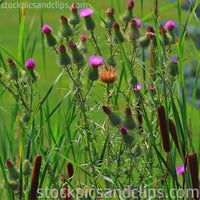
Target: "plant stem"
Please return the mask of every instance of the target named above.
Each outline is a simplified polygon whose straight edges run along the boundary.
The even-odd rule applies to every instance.
[[[97,53],[101,56],[102,56],[100,49],[99,49],[97,41],[94,35],[94,33],[95,32],[91,31],[91,36],[95,44]]]

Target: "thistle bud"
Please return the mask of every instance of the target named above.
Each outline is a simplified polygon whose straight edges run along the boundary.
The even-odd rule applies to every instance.
[[[138,46],[144,48],[144,49],[148,47],[150,43],[150,39],[146,36],[143,36],[139,38],[138,41]]]
[[[113,43],[118,44],[118,39],[122,44],[124,41],[124,37],[121,32],[120,29],[120,25],[116,22],[114,22],[112,26],[114,30],[114,34],[112,38],[112,42],[115,42]]]
[[[118,126],[121,122],[121,117],[116,113],[110,111],[112,110],[108,107],[104,106],[102,107],[104,112],[104,113],[108,115],[109,117],[109,119],[112,125],[114,126]]]
[[[107,65],[111,66],[116,67],[117,64],[115,59],[113,57],[109,57],[111,58],[108,58],[107,63]]]
[[[128,129],[132,130],[135,129],[136,125],[136,124],[133,118],[132,117],[132,112],[130,108],[131,107],[127,107],[125,112],[126,116],[124,121],[123,126],[127,128]]]
[[[168,71],[171,76],[176,77],[174,76],[178,75],[178,57],[172,57],[172,59],[170,63],[168,65]]]
[[[29,123],[28,122],[30,121],[31,117],[31,113],[29,112],[24,112],[23,114],[22,112],[21,118],[21,122]]]
[[[31,174],[31,165],[29,160],[24,160],[22,168],[22,171],[23,175],[27,176]]]
[[[127,9],[123,15],[121,16],[121,20],[127,23],[133,18],[133,15],[132,10],[134,6],[134,1],[132,0],[130,0],[127,5]]]
[[[80,23],[80,19],[77,9],[77,3],[75,3],[77,2],[73,3],[71,7],[70,6],[71,15],[69,19],[69,23],[74,26]]]
[[[125,127],[120,127],[120,131],[122,136],[122,141],[125,145],[130,146],[132,143],[134,139],[134,138],[133,134],[129,133],[128,132],[127,128]]]
[[[159,33],[161,34],[162,38],[162,43],[166,45],[169,45],[170,43],[171,37],[168,32],[166,28],[161,24],[159,27]]]
[[[11,190],[12,191],[17,191],[19,188],[19,183],[16,181],[11,180],[11,181],[8,182],[9,187]]]
[[[163,105],[159,105],[157,109],[158,121],[159,123],[161,136],[163,145],[165,152],[168,152],[166,153],[170,152],[170,147],[171,149],[170,144],[169,135],[168,133],[167,124],[165,112],[165,109]]]
[[[80,35],[79,40],[80,41],[78,45],[78,49],[80,50],[83,55],[86,55],[88,51],[88,49],[86,45],[87,38],[88,38],[86,34],[84,33]]]
[[[140,156],[142,152],[141,145],[140,144],[136,144],[133,149],[133,156],[135,157],[139,157]]]
[[[55,38],[52,34],[52,28],[50,27],[46,24],[42,27],[42,32],[46,35],[47,45],[50,47],[55,46],[57,42]]]
[[[9,179],[13,180],[17,180],[19,177],[19,172],[18,171],[15,167],[13,162],[9,159],[7,159],[5,165],[8,169],[8,175]]]
[[[8,58],[7,61],[11,71],[9,72],[8,77],[9,80],[15,80],[13,79],[17,80],[18,78],[18,74],[19,76],[18,71],[18,67],[17,69],[16,64],[14,60],[10,58]]]
[[[130,41],[134,41],[138,39],[140,35],[138,27],[138,24],[136,20],[135,19],[131,19],[127,33],[127,39]]]
[[[67,43],[70,49],[71,49],[72,55],[72,62],[80,66],[83,66],[84,64],[84,58],[80,51],[78,50],[77,45],[72,41],[70,41]]]
[[[66,52],[66,47],[62,44],[60,44],[58,48],[58,61],[59,65],[64,66],[71,64],[71,60],[69,56]]]
[[[62,25],[61,30],[61,36],[65,38],[67,38],[73,35],[71,34],[73,33],[71,28],[68,23],[68,19],[64,16],[61,16],[60,19]]]
[[[106,17],[105,21],[106,23],[107,24],[103,23],[102,24],[105,29],[106,28],[110,28],[108,29],[112,28],[113,23],[116,21],[114,16],[115,12],[115,8],[111,8],[113,7],[109,8],[105,11]]]

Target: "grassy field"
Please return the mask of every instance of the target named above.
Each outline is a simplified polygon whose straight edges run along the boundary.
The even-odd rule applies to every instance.
[[[69,81],[69,77],[65,73],[50,93],[48,99],[43,106],[41,110],[39,110],[33,123],[35,123],[35,134],[40,133],[42,140],[41,144],[35,146],[31,145],[32,154],[30,159],[32,160],[36,153],[40,153],[46,158],[51,155],[51,151],[55,145],[54,137],[60,146],[55,151],[65,149],[62,158],[65,160],[64,156],[73,161],[78,165],[84,162],[85,156],[80,145],[83,140],[81,137],[84,132],[84,128],[80,126],[79,116],[76,116],[74,121],[68,124],[68,119],[71,120],[71,116],[73,112],[73,107],[70,101],[73,97],[73,93],[69,94],[70,98],[63,101],[59,108],[49,119],[48,116],[70,90],[73,83]],[[40,78],[36,84],[35,90],[36,94],[33,103],[35,105],[44,97],[62,70],[58,63],[55,51],[51,48],[47,47],[45,41],[45,64],[44,59],[41,29],[42,25],[47,24],[53,28],[53,33],[59,40],[60,20],[60,16],[64,14],[67,18],[70,14],[69,9],[26,9],[22,48],[24,53],[22,63],[30,57],[35,58],[36,70],[39,74]],[[7,143],[1,142],[0,154],[2,155],[2,160],[5,161],[7,157],[11,156],[17,160],[20,149],[21,136],[19,127],[13,127],[18,109],[12,96],[7,90],[4,94],[3,88],[0,98],[0,126],[1,138],[8,142]],[[19,56],[18,48],[19,36],[19,9],[4,9],[0,9],[0,16],[1,20],[0,25],[1,29],[0,34],[0,45],[16,58]],[[103,134],[105,128],[105,114],[100,111],[102,106],[106,101],[106,96],[105,87],[97,80],[98,91],[92,90],[87,103],[93,107],[89,109],[88,114],[90,120],[92,131],[100,131],[94,136],[99,138],[94,139],[99,149],[104,145],[105,138]],[[150,15],[154,10],[154,0],[140,1],[135,1],[134,16],[146,20],[142,27],[141,32],[145,33],[146,29],[145,24],[153,25],[152,17],[144,18]],[[194,108],[191,114],[192,106],[187,102],[188,118],[191,118],[192,130],[192,138],[194,150],[200,155],[199,142],[199,127],[198,120],[200,116],[200,111]],[[120,15],[126,7],[127,1],[123,0],[117,1],[101,0],[103,1],[89,1],[91,4],[104,19],[104,11],[113,4],[116,9],[116,16]],[[170,3],[166,0],[161,0],[159,3],[161,21],[174,20],[178,25],[179,15],[176,6],[165,8]],[[105,60],[108,58],[109,50],[105,41],[106,35],[101,25],[101,20],[96,16],[94,16],[96,27],[94,32]],[[187,60],[183,64],[187,65],[191,61],[196,58],[195,52],[191,47],[191,41],[185,40],[183,47],[183,60]],[[140,164],[133,171],[133,176],[137,176],[137,181],[141,180],[147,170],[148,164],[144,170],[140,165],[144,161],[144,157],[135,160]],[[83,179],[87,184],[87,175],[81,171],[77,165],[76,180],[72,185],[77,181],[81,185]],[[124,110],[126,106],[125,98],[123,95],[118,98],[118,110]],[[0,49],[1,57],[0,68],[7,64],[6,60],[9,56]],[[118,64],[117,71],[119,77],[122,71],[124,63],[118,55],[117,60]],[[51,168],[48,176],[50,176],[55,162],[57,162],[57,154],[52,153],[52,157],[50,157]],[[140,81],[142,82],[142,66],[139,62],[136,72]],[[54,176],[55,180],[48,178],[44,181],[50,186],[58,186],[53,182],[60,178]],[[176,165],[182,164],[183,159],[175,155],[173,158]],[[66,169],[62,169],[64,161],[59,161],[59,167],[58,172],[66,173]],[[187,12],[182,10],[181,20],[183,25],[187,17]],[[128,87],[123,79],[122,86],[125,95],[128,90]],[[22,130],[27,134],[31,133],[31,126],[27,126]],[[114,135],[118,131],[111,127],[113,141],[118,141]],[[79,29],[74,41],[78,41],[78,37],[83,29]],[[191,23],[198,26],[199,22],[192,18]],[[88,42],[89,49],[93,49],[91,38]],[[97,183],[104,186],[108,183],[101,180]],[[157,168],[151,166],[153,174],[157,172]],[[137,136],[137,143],[143,142],[141,138]],[[22,157],[25,157],[27,144],[24,144],[25,150]],[[141,2],[143,2],[143,15],[141,12]],[[128,48],[130,44],[126,41],[124,45]],[[156,160],[153,166],[157,166],[159,162]],[[129,163],[124,161],[126,167],[128,168]],[[70,0],[68,2],[70,6],[74,1]],[[38,142],[33,138],[29,138],[29,140]],[[84,84],[87,85],[87,79],[84,79]],[[117,153],[118,152],[118,146],[114,148]],[[13,148],[8,147],[9,141]],[[178,54],[176,48],[173,53]],[[28,128],[30,128],[30,132],[26,132]],[[2,173],[0,169],[0,177],[2,177]],[[3,134],[10,134],[8,137]],[[168,108],[172,109],[171,104]],[[110,183],[114,180],[109,179]],[[4,192],[3,198],[6,199]],[[79,133],[81,138],[79,142]],[[99,176],[97,180],[103,177]],[[154,180],[157,178],[150,177]],[[115,142],[111,145],[115,146]],[[146,135],[150,134],[147,131]],[[45,162],[48,163],[48,158]],[[63,143],[63,136],[65,138]],[[114,149],[112,154],[114,156]]]

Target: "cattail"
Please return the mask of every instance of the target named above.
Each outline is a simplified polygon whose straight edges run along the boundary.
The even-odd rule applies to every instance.
[[[194,199],[197,200],[195,199],[199,199],[199,178],[198,163],[197,155],[194,151],[194,153],[190,153],[188,157],[188,162],[191,175],[192,181],[193,189],[197,189],[197,191],[194,195]]]
[[[68,174],[68,177],[70,180],[71,183],[71,178],[73,177],[74,171],[73,165],[69,162],[67,160],[66,166]]]
[[[165,109],[163,105],[159,105],[157,109],[158,120],[160,128],[161,136],[163,145],[165,152],[170,152],[170,143],[169,136],[167,128],[167,124],[165,112]]]
[[[174,120],[169,119],[169,127],[170,133],[174,142],[177,149],[180,155],[181,155],[179,146],[178,141],[176,129],[175,125],[173,121]]]
[[[42,159],[41,155],[37,155],[35,158],[35,159],[33,167],[32,176],[31,187],[30,196],[30,200],[36,200],[37,198],[37,191],[39,182],[39,178],[41,165]]]

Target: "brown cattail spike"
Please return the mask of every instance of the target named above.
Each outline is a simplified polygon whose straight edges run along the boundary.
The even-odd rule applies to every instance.
[[[199,179],[198,164],[197,154],[194,152],[195,153],[190,153],[188,157],[189,170],[190,170],[192,181],[193,189],[197,190],[195,191],[194,192],[194,199],[197,200],[197,199],[199,200]]]
[[[165,152],[170,152],[170,143],[169,136],[167,128],[167,124],[165,112],[165,109],[163,105],[159,105],[157,109],[158,120],[160,128],[161,136],[163,145]]]
[[[70,182],[72,177],[73,177],[74,171],[73,165],[69,162],[67,160],[66,166],[68,174],[68,178],[70,179]]]
[[[39,182],[39,178],[41,165],[42,159],[41,155],[37,155],[35,158],[33,167],[32,176],[31,187],[30,196],[30,200],[36,200],[37,198],[37,191]]]
[[[170,119],[169,122],[169,127],[170,133],[174,142],[177,149],[180,155],[181,155],[179,146],[178,141],[178,139],[176,129],[174,122]]]

